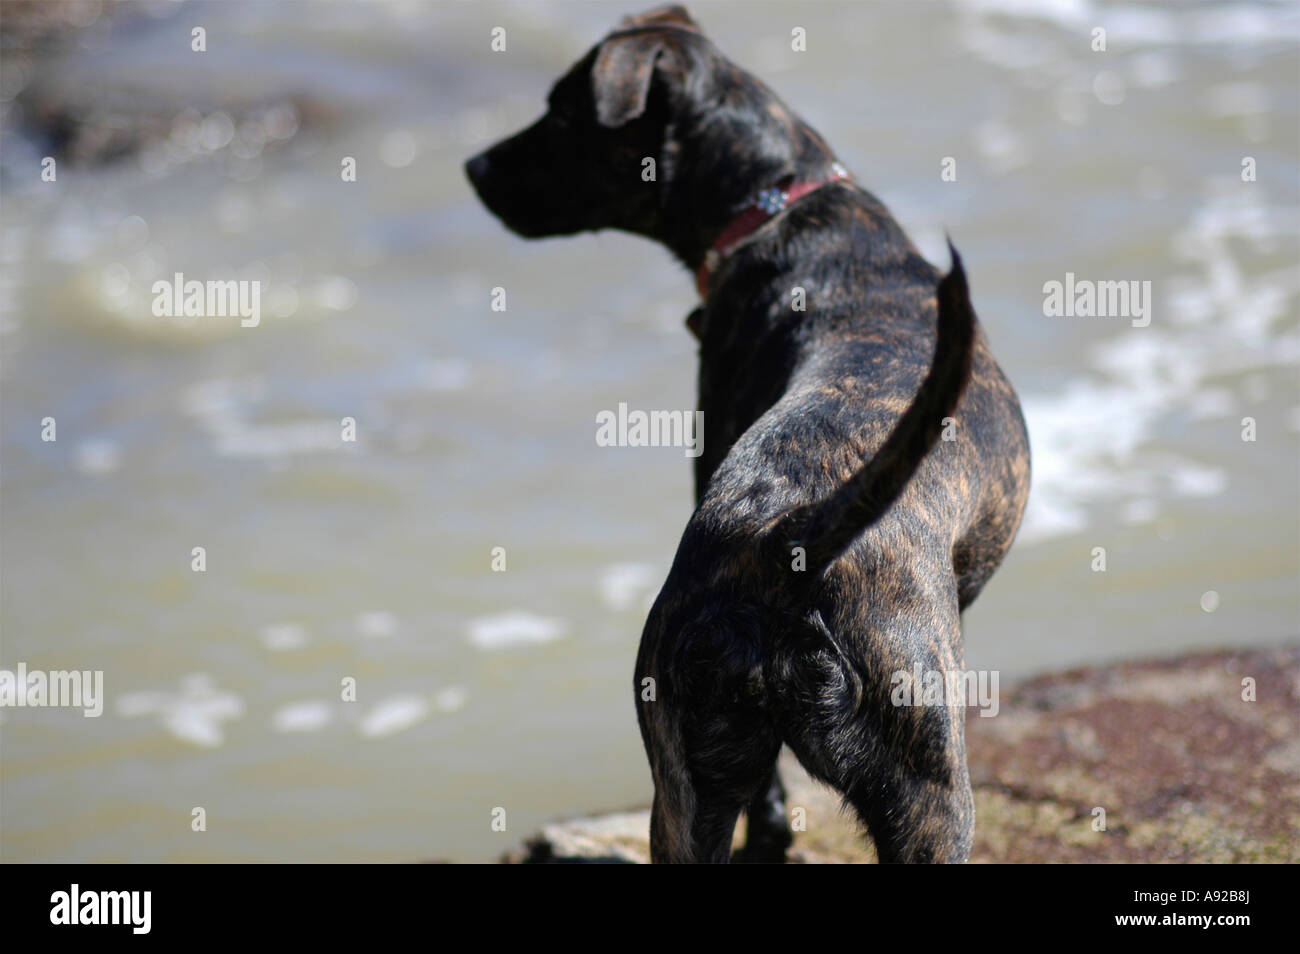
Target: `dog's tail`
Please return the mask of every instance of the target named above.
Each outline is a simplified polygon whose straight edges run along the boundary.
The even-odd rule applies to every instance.
[[[877,453],[843,486],[822,499],[789,512],[777,524],[768,539],[782,549],[781,565],[788,566],[791,547],[804,547],[806,571],[797,575],[803,580],[814,581],[870,526],[886,513],[938,439],[943,429],[943,419],[951,415],[969,379],[972,361],[975,318],[960,257],[949,240],[952,268],[937,286],[938,325],[936,349],[931,368],[914,399]]]

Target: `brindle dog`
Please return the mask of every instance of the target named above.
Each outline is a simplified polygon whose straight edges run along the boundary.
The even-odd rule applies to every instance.
[[[761,83],[725,59],[680,6],[627,19],[557,82],[539,122],[466,162],[468,176],[487,207],[518,233],[530,238],[614,227],[658,240],[698,275],[703,301],[687,321],[700,343],[699,395],[706,429],[696,471],[697,505],[644,631],[635,676],[639,720],[655,783],[650,845],[654,861],[729,861],[733,829],[742,809],[749,819],[744,861],[780,861],[791,839],[775,764],[784,742],[813,776],[835,787],[858,812],[884,861],[966,861],[971,850],[974,811],[964,746],[964,699],[924,707],[894,704],[894,673],[962,670],[964,663],[960,617],[1002,560],[1018,528],[1029,487],[1029,449],[1018,401],[975,322],[959,257],[946,278],[924,260],[878,199],[846,178],[826,142]],[[655,159],[655,177],[643,177],[646,157]]]

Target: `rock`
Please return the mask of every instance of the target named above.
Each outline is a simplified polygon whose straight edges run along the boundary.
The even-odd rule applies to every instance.
[[[0,109],[0,132],[18,137],[41,157],[49,155],[70,166],[93,167],[136,158],[152,171],[195,159],[219,159],[231,171],[263,154],[285,148],[302,130],[318,133],[335,132],[342,112],[332,98],[295,92],[268,94],[262,83],[238,73],[222,73],[217,63],[198,57],[191,68],[153,76],[117,62],[106,65],[88,54],[107,46],[111,36],[115,45],[140,41],[166,11],[159,7],[150,14],[141,4],[104,4],[97,0],[6,0],[0,28],[0,48],[10,68],[3,77],[5,108]]]
[[[974,860],[1009,862],[1294,862],[1300,859],[1300,776],[1295,741],[1300,722],[1300,649],[1220,653],[1075,671],[1033,680],[1016,689],[1003,711],[1014,718],[969,719],[968,738],[979,816]],[[1255,701],[1243,701],[1243,679],[1255,680]],[[1094,831],[1097,808],[1105,811],[1105,831]]]
[[[1004,695],[998,716],[982,719],[974,708],[968,712],[967,741],[978,816],[972,862],[1003,863],[1300,862],[1300,647],[1217,653],[1082,669],[1035,678]],[[648,810],[596,816],[549,825],[523,847],[502,860],[511,863],[644,863],[648,856]],[[808,822],[788,856],[791,863],[857,863],[874,861],[874,854],[834,792],[813,782],[786,751],[781,758],[790,809],[803,808]],[[1254,702],[1243,699],[1245,679],[1254,679]],[[743,818],[737,830],[737,846],[743,842]]]
[[[523,850],[503,859],[511,863],[543,864],[550,863],[649,863],[648,839],[649,810],[616,813],[549,825],[525,845]]]

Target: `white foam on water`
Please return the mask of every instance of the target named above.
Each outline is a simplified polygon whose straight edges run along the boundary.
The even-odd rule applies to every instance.
[[[302,624],[294,622],[284,622],[265,625],[259,633],[264,647],[268,650],[275,652],[281,652],[299,649],[307,645],[309,640],[306,628]]]
[[[1237,404],[1235,397],[1231,391],[1221,388],[1213,388],[1204,390],[1192,396],[1188,401],[1187,410],[1193,419],[1221,419],[1229,416],[1235,411]]]
[[[1128,502],[1121,509],[1121,518],[1125,523],[1134,524],[1150,523],[1157,517],[1160,511],[1158,503],[1152,499],[1143,497]]]
[[[1092,15],[1092,4],[1086,0],[959,0],[957,5],[979,15],[1026,19],[1037,19],[1049,21],[1063,27],[1074,27],[1087,21]]]
[[[1130,81],[1134,86],[1142,88],[1156,88],[1166,86],[1179,80],[1182,75],[1182,71],[1174,57],[1162,50],[1149,50],[1134,56],[1126,64]]]
[[[332,709],[329,703],[317,699],[286,704],[277,709],[272,718],[272,726],[275,732],[288,733],[316,731],[322,729],[332,720]]]
[[[121,465],[122,453],[118,444],[108,439],[97,438],[83,441],[77,445],[74,452],[76,469],[81,473],[94,476],[103,476],[117,471]]]
[[[396,129],[386,134],[380,141],[380,158],[385,165],[391,168],[404,168],[414,161],[419,151],[419,147],[413,135],[407,129]]]
[[[1099,3],[1091,0],[957,0],[957,6],[969,15],[984,19],[1037,20],[1071,32],[1102,25],[1111,36],[1123,37],[1126,46],[1198,45],[1245,45],[1274,42],[1280,38],[1300,37],[1300,13],[1294,4],[1240,1],[1230,4],[1173,4],[1142,6]]]
[[[332,420],[306,420],[269,424],[243,423],[236,428],[216,433],[215,450],[220,456],[275,458],[334,450],[342,446],[340,425]]]
[[[425,719],[429,712],[429,703],[422,697],[410,693],[391,697],[378,703],[362,718],[359,728],[362,735],[369,737],[383,737],[406,729]]]
[[[424,363],[420,371],[423,386],[429,390],[440,391],[456,391],[466,389],[472,378],[472,367],[466,359],[454,357],[432,358]]]
[[[521,645],[543,644],[559,639],[565,634],[566,626],[562,620],[543,617],[524,611],[511,611],[505,613],[473,619],[469,625],[469,639],[476,647],[486,650],[498,650]]]
[[[1008,73],[1017,84],[1032,90],[1053,89],[1059,119],[1072,125],[1085,125],[1098,108],[1122,104],[1128,83],[1145,89],[1166,86],[1197,67],[1181,62],[1196,54],[1232,58],[1300,38],[1300,4],[1243,1],[1232,4],[1117,5],[1073,0],[958,0],[956,26],[961,45],[981,62]],[[1245,139],[1256,142],[1267,133],[1271,102],[1266,91],[1251,88],[1251,84],[1232,84],[1211,94],[1211,114],[1241,116]],[[1094,29],[1106,30],[1107,51],[1093,51]]]
[[[451,686],[438,691],[434,696],[434,705],[440,712],[447,713],[458,711],[465,706],[469,698],[469,691],[459,686]]]
[[[1240,81],[1229,83],[1218,84],[1208,89],[1207,104],[1209,115],[1216,117],[1237,116],[1245,116],[1269,111],[1271,98],[1268,87],[1261,83]]]
[[[617,563],[602,569],[599,585],[602,599],[608,607],[616,611],[622,611],[630,608],[636,603],[638,598],[654,587],[658,581],[658,576],[654,567],[647,563]]]
[[[182,679],[179,691],[144,691],[126,694],[119,698],[115,708],[118,715],[125,717],[156,715],[162,727],[175,737],[202,747],[217,747],[224,741],[221,724],[243,715],[244,701],[235,693],[217,689],[207,674],[200,673],[187,676]]]
[[[336,275],[327,275],[319,278],[310,291],[319,306],[330,310],[343,311],[351,309],[358,299],[358,288],[352,280],[344,276]]]
[[[119,716],[130,718],[161,713],[170,697],[168,693],[157,691],[139,691],[124,694],[118,697],[115,706],[115,711]]]
[[[355,623],[358,633],[364,638],[383,638],[392,636],[397,632],[398,622],[395,615],[386,611],[368,611],[357,615]]]
[[[1072,380],[1054,395],[1027,394],[1023,401],[1033,454],[1033,486],[1020,540],[1030,543],[1086,529],[1091,506],[1114,505],[1127,522],[1145,522],[1157,517],[1162,500],[1212,496],[1228,491],[1227,473],[1201,461],[1147,447],[1167,417],[1184,413],[1195,419],[1249,413],[1267,387],[1256,373],[1245,378],[1236,391],[1206,382],[1263,368],[1291,368],[1300,358],[1300,336],[1292,320],[1300,287],[1300,268],[1287,267],[1252,277],[1241,266],[1237,257],[1276,248],[1281,240],[1295,241],[1300,209],[1271,206],[1261,185],[1226,181],[1210,183],[1210,196],[1172,240],[1175,259],[1188,264],[1193,271],[1157,285],[1152,324],[1145,328],[1128,327],[1089,350],[1085,359],[1092,372]]]
[[[66,219],[56,223],[48,232],[46,238],[46,256],[52,261],[63,263],[73,263],[87,260],[98,247],[98,241],[93,229],[85,223]]]
[[[343,442],[339,419],[328,417],[294,421],[263,423],[251,421],[253,406],[265,399],[266,389],[260,378],[216,378],[200,382],[187,388],[181,395],[179,405],[184,413],[196,419],[218,455],[229,457],[253,457],[280,459],[294,455],[336,451],[349,446]]]
[[[1024,137],[1004,121],[992,119],[980,123],[976,128],[974,134],[974,141],[977,151],[995,174],[1002,175],[1028,164],[1032,157]]]

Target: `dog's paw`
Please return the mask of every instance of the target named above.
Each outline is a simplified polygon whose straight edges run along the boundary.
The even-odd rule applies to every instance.
[[[788,827],[770,832],[765,832],[758,836],[751,832],[746,844],[733,854],[732,862],[743,864],[786,864],[788,849],[792,846],[794,839]]]

